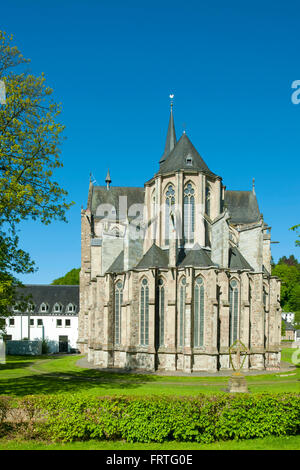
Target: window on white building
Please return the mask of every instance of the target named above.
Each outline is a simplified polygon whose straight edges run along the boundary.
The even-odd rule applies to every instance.
[[[62,327],[62,320],[61,319],[57,319],[56,322],[56,327]]]
[[[38,327],[42,327],[43,325],[43,320],[42,319],[38,319],[37,321],[37,325]]]
[[[14,327],[15,325],[15,319],[14,318],[10,318],[9,321],[9,327]]]
[[[44,303],[42,303],[40,307],[40,312],[48,312],[49,308],[48,304]]]
[[[71,325],[71,320],[70,319],[66,319],[65,322],[65,327],[70,327]]]
[[[74,313],[76,311],[76,307],[75,305],[70,303],[71,304],[68,304],[66,311],[69,313]]]
[[[60,313],[62,310],[62,305],[58,303],[55,303],[54,308],[53,306],[53,311],[56,313]]]

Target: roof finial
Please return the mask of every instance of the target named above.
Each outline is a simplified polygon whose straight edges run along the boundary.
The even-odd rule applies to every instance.
[[[255,178],[253,178],[252,183],[252,191],[254,195],[256,194],[255,191]]]
[[[109,174],[109,169],[108,169],[105,181],[106,182],[106,186],[107,190],[109,190],[111,182],[110,173]]]
[[[169,96],[170,100],[171,111],[172,111],[173,103],[174,94],[170,94]]]

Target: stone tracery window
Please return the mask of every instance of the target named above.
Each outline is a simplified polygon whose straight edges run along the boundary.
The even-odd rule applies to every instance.
[[[186,242],[190,243],[194,242],[195,220],[195,191],[192,183],[188,183],[184,190],[184,238]]]
[[[174,188],[172,184],[170,184],[165,195],[165,244],[168,245],[169,243],[171,225],[170,218],[171,211],[173,210],[173,206],[175,205],[175,192]]]
[[[149,288],[147,279],[144,278],[141,283],[140,298],[140,344],[143,346],[148,346],[149,342]]]
[[[123,285],[121,281],[118,281],[115,286],[115,320],[114,324],[115,334],[115,344],[119,345],[121,341],[121,307],[123,300]]]
[[[235,279],[230,282],[229,297],[229,345],[232,345],[238,338],[238,328],[239,306],[239,288],[238,283]]]
[[[165,315],[165,292],[163,279],[159,279],[158,282],[158,287],[157,291],[158,295],[158,303],[159,323],[159,346],[163,346],[164,344],[164,333],[165,327],[164,329]]]
[[[179,294],[179,346],[182,347],[184,346],[185,328],[185,312],[186,292],[186,279],[184,278],[183,277],[180,283]]]
[[[194,292],[194,347],[199,347],[203,346],[204,342],[204,283],[202,277],[197,277],[195,281]]]

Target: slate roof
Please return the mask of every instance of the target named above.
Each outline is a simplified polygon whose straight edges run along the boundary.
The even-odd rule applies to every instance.
[[[97,209],[99,205],[104,204],[108,204],[114,207],[115,211],[116,211],[115,216],[118,221],[120,213],[119,211],[120,197],[125,196],[127,199],[127,212],[133,204],[144,204],[144,188],[136,187],[119,187],[115,186],[111,187],[107,190],[106,186],[93,186],[90,205],[90,209],[93,215],[102,218],[104,217],[104,212],[106,208],[100,212],[97,213]],[[136,218],[136,215],[132,216]]]
[[[144,255],[143,257],[137,265],[136,267],[137,269],[141,269],[153,267],[167,267],[169,263],[169,260],[168,255],[165,250],[163,250],[155,244],[153,244],[150,248]]]
[[[224,206],[228,209],[231,217],[230,222],[237,224],[244,224],[258,222],[260,219],[260,213],[257,201],[256,196],[252,191],[227,191],[226,189],[225,194]]]
[[[66,314],[66,308],[68,304],[72,304],[76,306],[75,315],[77,315],[79,310],[79,285],[32,285],[28,284],[21,288],[16,289],[20,295],[25,296],[31,295],[29,302],[33,302],[35,307],[31,314],[37,314],[41,315],[46,313],[39,311],[42,303],[46,303],[49,307],[47,314],[52,313],[55,304],[59,303],[63,306],[62,311],[58,314]]]
[[[252,271],[253,271],[253,269],[240,252],[237,247],[230,247],[229,250],[229,260],[228,265],[230,269],[248,269]]]
[[[193,249],[188,251],[184,259],[180,262],[179,267],[193,266],[194,267],[203,267],[216,266],[212,261],[211,259],[208,251],[202,248],[201,248],[197,243]]]
[[[201,171],[207,174],[215,177],[216,175],[212,172],[210,170],[202,158],[189,139],[185,133],[184,133],[176,144],[174,148],[163,162],[161,163],[160,168],[157,174],[163,174],[179,170],[190,170]],[[192,163],[188,164],[186,160],[188,156],[192,158]]]
[[[106,272],[114,272],[116,273],[125,271],[124,270],[124,249],[117,257],[109,268]]]

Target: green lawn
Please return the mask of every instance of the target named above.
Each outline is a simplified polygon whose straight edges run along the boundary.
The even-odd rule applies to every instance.
[[[104,450],[108,451],[113,450],[135,450],[181,451],[192,450],[190,451],[205,450],[300,450],[300,436],[272,437],[247,440],[217,442],[210,444],[204,444],[180,442],[175,441],[160,443],[127,443],[123,441],[103,441],[91,440],[82,442],[62,443],[52,443],[32,441],[0,439],[0,450]]]
[[[76,364],[81,356],[67,355],[63,356],[43,356],[39,357],[17,356],[7,356],[7,364],[0,364],[0,395],[21,396],[32,394],[82,393],[100,396],[107,395],[186,395],[194,395],[200,393],[220,393],[225,391],[228,383],[228,377],[189,377],[161,376],[146,374],[107,373],[91,369],[80,368]],[[250,393],[275,392],[300,392],[300,365],[290,372],[251,376],[246,377]],[[282,359],[290,363],[293,349],[284,349],[282,353]]]
[[[79,367],[75,364],[81,356],[66,355],[64,356],[43,356],[39,357],[17,356],[7,356],[5,364],[0,364],[0,395],[6,395],[20,397],[27,395],[56,394],[66,393],[75,394],[88,394],[96,396],[127,395],[195,395],[200,393],[215,394],[225,392],[228,382],[228,377],[196,377],[160,376],[149,374],[108,373]],[[300,449],[300,436],[290,436],[288,437],[271,437],[251,440],[218,442],[206,445],[194,443],[172,442],[160,444],[155,443],[147,444],[131,444],[121,441],[98,441],[94,440],[83,442],[63,443],[51,443],[35,441],[24,441],[16,439],[0,439],[0,450],[129,450],[248,450],[263,450]],[[300,364],[296,368],[288,372],[277,372],[270,374],[251,376],[246,377],[250,393],[274,392],[300,392]],[[282,360],[291,363],[291,356],[295,350],[286,348],[282,352]]]

